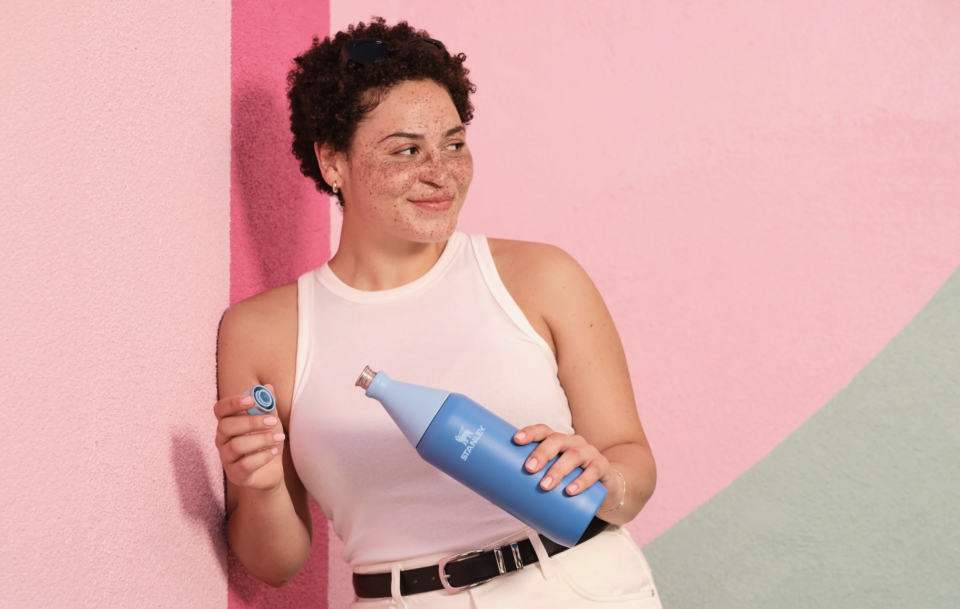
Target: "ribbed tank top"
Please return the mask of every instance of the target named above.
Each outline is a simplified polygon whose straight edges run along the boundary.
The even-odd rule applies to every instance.
[[[379,291],[361,291],[344,284],[325,264],[298,277],[298,337],[294,389],[288,433],[292,460],[307,491],[329,519],[344,545],[341,558],[354,567],[436,554],[448,555],[482,547],[527,528],[523,523],[422,460],[381,405],[353,384],[366,364],[394,379],[464,394],[517,427],[543,422],[559,432],[573,433],[567,398],[558,380],[556,359],[544,339],[535,331],[500,280],[485,237],[454,232],[436,263],[420,278],[396,288]]]

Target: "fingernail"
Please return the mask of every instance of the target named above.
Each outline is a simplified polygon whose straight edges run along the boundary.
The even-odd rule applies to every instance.
[[[531,470],[537,467],[538,461],[536,458],[533,458],[528,461],[527,466]]]
[[[576,491],[578,487],[579,486],[575,484],[572,484],[568,487],[567,491],[568,493],[572,493]]]
[[[515,439],[519,441],[519,440],[523,440],[526,436],[526,433],[521,431],[515,435]]]
[[[549,487],[552,481],[552,476],[548,476],[543,479],[543,480],[541,484],[545,488]]]
[[[264,425],[268,427],[274,426],[275,425],[277,421],[276,417],[272,416],[268,416],[263,419],[263,421]]]
[[[252,399],[250,396],[246,396],[241,399],[241,403],[244,405],[248,405],[252,404]]]
[[[273,437],[275,441],[279,441],[283,440],[285,436],[284,435],[283,433],[277,433],[273,435]]]
[[[272,447],[274,448],[271,448],[271,452],[274,456],[275,455],[279,452],[277,448],[276,447]]]

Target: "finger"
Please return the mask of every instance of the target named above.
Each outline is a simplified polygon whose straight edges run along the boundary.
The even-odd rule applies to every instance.
[[[274,448],[262,450],[245,456],[231,465],[230,470],[233,475],[234,480],[242,483],[247,481],[253,473],[268,463],[279,454],[279,448],[275,447]]]
[[[272,415],[265,416],[230,416],[219,420],[217,428],[216,441],[218,446],[228,442],[232,437],[268,430],[274,429],[279,421],[277,417]],[[274,431],[282,431],[281,427]]]
[[[570,443],[573,436],[559,432],[553,432],[539,443],[527,460],[526,467],[529,472],[537,472],[562,451],[570,447]]]
[[[571,482],[566,488],[566,492],[570,495],[575,495],[581,493],[600,479],[603,469],[598,460],[594,460],[587,464],[582,473]]]
[[[240,460],[250,453],[267,448],[278,446],[283,443],[285,435],[281,432],[267,432],[248,435],[236,436],[231,439],[224,444],[221,451],[221,460],[225,463],[234,463]]]
[[[574,447],[564,451],[548,470],[542,479],[540,485],[543,489],[548,490],[556,487],[563,478],[584,462],[584,456],[580,449]]]
[[[253,397],[248,395],[238,395],[225,398],[217,402],[214,407],[214,412],[218,419],[221,419],[228,416],[232,416],[249,409],[254,404]]]
[[[536,424],[522,428],[513,436],[516,443],[521,445],[536,441],[541,441],[554,432],[550,427],[544,424]]]

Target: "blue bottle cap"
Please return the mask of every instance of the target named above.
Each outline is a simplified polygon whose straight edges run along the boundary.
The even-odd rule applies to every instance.
[[[270,413],[275,409],[276,403],[273,395],[266,387],[258,384],[245,392],[244,395],[252,395],[255,403],[251,408],[246,411],[249,415],[261,415]]]

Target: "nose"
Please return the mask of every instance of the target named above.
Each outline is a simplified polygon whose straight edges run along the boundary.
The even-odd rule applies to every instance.
[[[445,184],[449,181],[449,173],[445,159],[438,150],[432,150],[424,156],[419,177],[422,182],[429,184],[437,188],[443,188]]]

